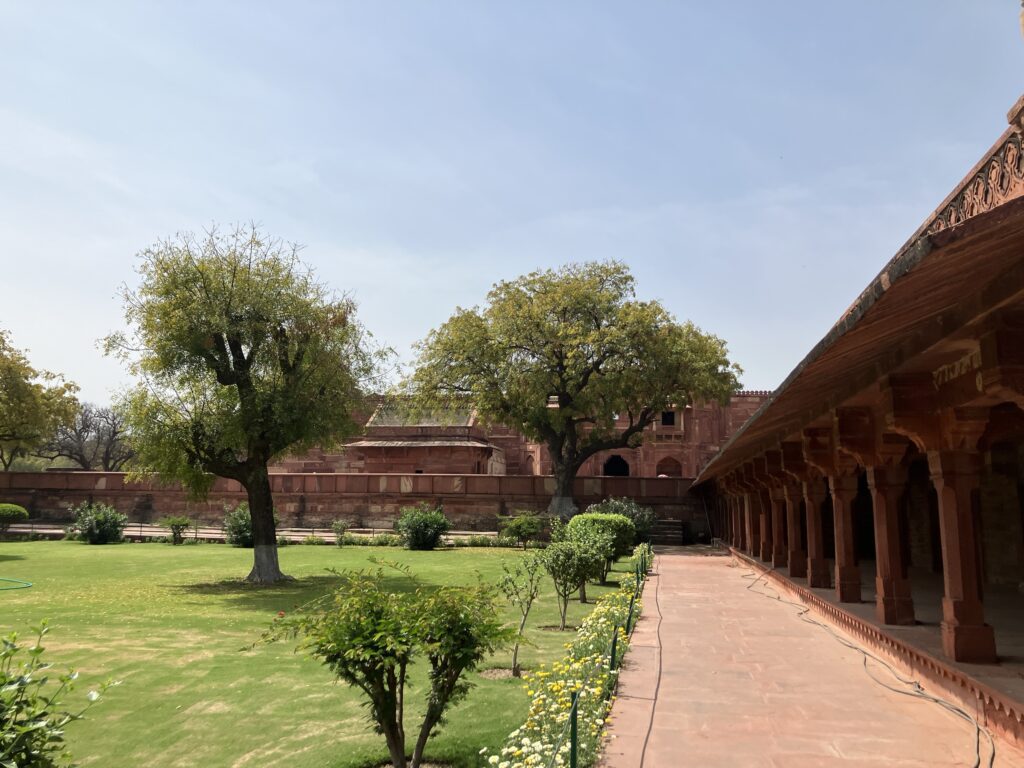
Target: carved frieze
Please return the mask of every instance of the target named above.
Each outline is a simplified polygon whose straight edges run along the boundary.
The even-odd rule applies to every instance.
[[[937,212],[927,233],[932,234],[956,225],[1018,197],[1024,196],[1024,153],[1021,134],[1016,132],[1005,142],[971,179],[967,180],[958,194],[944,207]]]

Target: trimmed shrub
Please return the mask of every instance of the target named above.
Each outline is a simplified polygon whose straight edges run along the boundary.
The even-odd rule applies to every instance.
[[[527,511],[503,520],[499,519],[499,525],[502,536],[513,539],[519,543],[525,551],[528,542],[537,540],[543,532],[544,526],[544,520],[538,513]]]
[[[171,531],[171,541],[172,545],[179,545],[183,543],[185,531],[193,526],[193,521],[189,517],[180,515],[178,516],[172,516],[161,520],[160,524]]]
[[[405,545],[405,538],[399,535],[389,534],[381,534],[367,538],[362,536],[360,544],[364,542],[371,546],[396,547]]]
[[[113,507],[100,503],[92,503],[84,502],[72,510],[75,517],[74,527],[79,539],[89,544],[105,544],[121,542],[123,538],[123,532],[128,522],[127,516],[116,511]]]
[[[652,508],[641,505],[634,500],[627,498],[608,498],[596,504],[591,505],[587,508],[586,513],[600,513],[624,515],[633,521],[636,531],[636,538],[634,543],[639,543],[648,539],[655,520],[655,514]]]
[[[307,535],[302,541],[302,545],[309,545],[316,546],[328,544],[327,543],[326,539],[315,535]]]
[[[440,508],[434,508],[425,503],[421,503],[416,506],[402,508],[400,516],[396,524],[397,529],[407,547],[412,550],[434,550],[441,542],[441,537],[451,529],[451,523],[444,515]]]
[[[567,534],[570,538],[586,529],[608,534],[612,536],[614,543],[614,556],[620,556],[630,554],[633,548],[636,535],[636,529],[631,519],[624,515],[618,514],[587,512],[575,516],[570,519],[566,527]]]
[[[29,519],[29,513],[22,507],[18,505],[7,503],[0,503],[0,536],[4,536],[7,532],[11,524],[25,521]]]

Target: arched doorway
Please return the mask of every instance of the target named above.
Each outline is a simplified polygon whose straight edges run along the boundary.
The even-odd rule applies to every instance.
[[[622,457],[618,455],[614,455],[605,461],[603,468],[603,475],[608,476],[619,476],[624,477],[629,476],[630,470],[628,462]]]
[[[528,475],[535,475],[535,466],[534,459],[533,455],[528,455],[524,465],[523,474]]]
[[[680,462],[671,457],[664,457],[656,464],[656,475],[677,478],[682,476],[682,467]]]

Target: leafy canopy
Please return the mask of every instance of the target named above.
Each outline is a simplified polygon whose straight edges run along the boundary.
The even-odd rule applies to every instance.
[[[6,331],[0,330],[0,467],[8,470],[15,459],[26,456],[45,443],[60,427],[73,421],[78,405],[74,395],[78,388],[58,375],[33,368],[23,352],[13,347]]]
[[[557,270],[539,271],[494,285],[483,308],[460,309],[420,344],[417,368],[409,384],[423,401],[470,397],[483,419],[507,425],[548,446],[556,463],[579,464],[598,450],[638,443],[643,428],[664,409],[698,400],[726,401],[737,388],[740,369],[728,360],[725,342],[688,322],[680,323],[657,301],[637,301],[633,277],[620,261],[569,264]],[[626,426],[616,423],[616,415],[626,417]]]
[[[128,394],[125,406],[140,471],[154,471],[179,480],[199,494],[209,489],[213,474],[243,480],[253,468],[289,449],[299,451],[314,445],[329,445],[357,429],[349,414],[362,401],[361,387],[373,377],[381,354],[370,349],[368,335],[356,318],[352,300],[334,295],[298,259],[298,248],[268,237],[254,228],[239,228],[225,234],[213,228],[200,239],[188,233],[159,243],[141,253],[140,286],[122,289],[128,331],[107,337],[106,349],[123,357],[144,383]]]

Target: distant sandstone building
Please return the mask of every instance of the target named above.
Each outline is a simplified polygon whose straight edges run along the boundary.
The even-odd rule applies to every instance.
[[[335,451],[316,450],[281,461],[272,471],[290,473],[448,474],[459,475],[548,475],[552,466],[546,448],[503,426],[482,424],[470,408],[427,414],[413,414],[398,401],[381,402],[366,423],[365,435],[350,440]],[[693,478],[771,395],[766,391],[741,391],[725,406],[711,403],[666,410],[645,430],[643,443],[635,448],[604,451],[590,458],[579,471],[580,476],[619,476]]]

